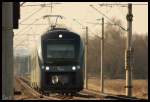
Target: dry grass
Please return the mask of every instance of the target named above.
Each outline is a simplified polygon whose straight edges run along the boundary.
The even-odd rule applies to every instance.
[[[108,81],[108,79],[104,81],[104,92],[107,93],[115,94],[120,95],[125,95],[125,87],[124,89],[125,84],[125,80],[119,79],[111,80],[110,78]],[[148,99],[148,80],[133,80],[133,96],[137,97],[139,98]],[[96,91],[100,91],[100,80],[96,79],[89,79],[88,82],[88,88]]]

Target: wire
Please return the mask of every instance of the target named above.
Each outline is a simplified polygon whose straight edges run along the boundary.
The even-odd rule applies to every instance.
[[[22,40],[17,42],[19,42],[20,43],[15,46],[15,47],[20,45],[21,44],[25,42],[23,41],[28,41],[25,39],[30,39],[26,37]],[[28,34],[24,34],[27,36],[34,36],[32,35],[37,36],[38,35],[39,37],[39,34],[32,34],[34,35]]]
[[[22,42],[18,44],[13,47],[16,47],[22,44],[23,43],[25,42],[23,41],[28,41],[26,39],[28,38],[25,38],[25,39],[21,41]]]
[[[20,22],[21,23],[25,21],[31,17],[38,12],[44,8],[42,7],[40,8],[27,17]]]
[[[24,2],[20,4],[21,8],[26,2]]]
[[[115,25],[119,26],[121,28],[126,31],[128,31],[126,29],[118,24],[114,23],[110,18],[100,11],[92,5],[89,6],[95,9],[95,10],[104,16]]]
[[[77,19],[73,19],[73,21],[75,21],[80,25],[84,27],[86,27],[84,25],[80,23]]]
[[[50,25],[48,24],[44,24],[40,23],[42,24],[38,23],[40,24],[19,24],[22,25]]]
[[[32,29],[33,28],[29,28],[28,30],[20,34],[18,34],[14,36],[15,38],[21,36],[19,35],[24,35],[22,34],[26,33]]]
[[[21,33],[21,31],[23,31],[32,25],[28,25],[30,26],[27,26],[17,33],[16,32],[15,36]],[[37,19],[30,24],[33,24],[41,19],[43,17],[41,17]]]
[[[47,7],[45,6],[48,5],[50,5],[50,6],[47,6],[48,7],[52,7],[51,6],[52,5],[50,4],[39,4],[37,5],[25,5],[21,7],[33,6],[43,6]],[[52,3],[55,4],[62,4],[60,3]]]
[[[98,4],[101,6],[110,6],[115,5],[120,6],[118,5],[123,6],[127,6],[129,4],[125,4],[117,3],[119,4],[115,3],[117,4],[112,4],[108,3],[110,4]],[[132,2],[132,5],[149,5],[147,4],[141,4],[143,3],[139,4],[133,4]]]
[[[86,27],[85,25],[81,24],[78,20],[74,18],[73,21],[77,21],[75,22],[77,23],[83,27]],[[89,33],[94,35],[96,36],[98,35],[94,34],[92,30],[90,29],[89,28],[88,26],[88,31],[91,32]],[[84,29],[85,29],[86,28],[84,28]]]

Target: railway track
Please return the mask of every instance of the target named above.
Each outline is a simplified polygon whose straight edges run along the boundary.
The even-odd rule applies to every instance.
[[[130,97],[122,95],[117,95],[105,93],[102,93],[91,90],[84,90],[85,92],[91,94],[89,93],[96,95],[100,97],[100,96],[104,97],[104,100],[142,100],[135,97]]]
[[[18,83],[22,85],[21,86],[25,88],[28,92],[34,96],[34,98],[43,99],[45,99],[48,100],[46,99],[51,100],[60,100],[58,98],[45,96],[39,93],[33,89],[29,86],[29,82],[28,84],[24,78],[17,77],[16,80],[20,82]]]
[[[57,94],[53,94],[53,93],[48,96],[43,95],[36,91],[30,87],[29,80],[26,79],[21,77],[17,77],[16,80],[18,80],[22,87],[23,87],[31,93],[36,99],[43,100],[139,100],[139,99],[131,97],[119,96],[108,94],[107,94],[96,92],[89,90],[85,90],[85,89],[83,90],[79,93],[73,96],[65,95]]]
[[[95,97],[94,95],[90,95],[86,94],[83,92],[81,92],[75,95],[76,96],[72,96],[57,94],[51,94],[48,96],[42,95],[30,87],[29,82],[30,81],[26,79],[21,77],[18,77],[17,80],[19,80],[21,85],[27,89],[29,92],[30,90],[30,94],[31,92],[34,96],[39,97],[41,97],[46,99],[57,100],[79,100],[94,99],[99,99],[99,97]]]

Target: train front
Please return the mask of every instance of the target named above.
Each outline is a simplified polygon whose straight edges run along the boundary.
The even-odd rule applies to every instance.
[[[42,79],[44,90],[54,92],[71,93],[75,93],[83,89],[83,47],[82,42],[79,35],[76,34],[67,30],[52,30],[43,35],[41,40],[42,42],[42,47],[43,61],[44,61],[42,66],[43,70]]]

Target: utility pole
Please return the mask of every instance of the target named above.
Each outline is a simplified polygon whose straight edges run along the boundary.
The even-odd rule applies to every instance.
[[[56,3],[52,2],[50,3],[51,11],[51,15],[53,11],[53,4],[62,4],[60,3]]]
[[[30,71],[29,70],[30,66],[29,62],[30,64],[30,59],[29,61],[30,57],[29,54],[27,58],[28,62],[27,60],[28,66],[28,73],[27,71],[28,75]]]
[[[127,43],[125,53],[125,63],[126,77],[126,87],[125,85],[126,91],[126,96],[132,96],[132,88],[131,90],[132,86],[132,73],[131,64],[132,50],[131,52],[132,48],[131,44],[132,36],[132,20],[133,16],[132,11],[132,4],[128,4],[128,13],[126,17],[127,19],[127,30],[128,30],[127,34],[128,32],[127,37]]]
[[[2,100],[10,100],[14,99],[14,80],[13,75],[14,77],[13,72],[14,72],[13,67],[13,33],[14,35],[13,28],[13,2],[2,2]]]
[[[51,1],[51,12],[52,14],[53,3]]]
[[[88,86],[87,83],[87,65],[88,61],[87,63],[88,59],[87,61],[88,57],[87,59],[88,51],[88,27],[86,25],[85,30],[86,28],[85,41],[85,89],[89,88],[86,86]]]
[[[103,77],[103,56],[104,56],[104,24],[107,24],[107,23],[104,23],[104,18],[102,17],[102,19],[97,19],[97,20],[102,20],[102,23],[92,23],[92,24],[102,24],[102,36],[101,36],[101,72],[100,72],[100,79],[102,79],[100,80],[100,84],[101,84],[100,91],[103,93],[104,92],[104,77]],[[89,23],[89,22],[88,23]],[[91,23],[91,22],[90,23]]]
[[[103,78],[104,80],[103,75],[103,61],[104,47],[104,18],[102,16],[102,30],[101,43],[101,91],[103,94],[104,90],[104,81]]]
[[[30,54],[28,55],[28,72],[27,72],[29,74],[29,56]],[[28,51],[29,51],[29,36],[28,36]],[[28,34],[29,35],[29,34]]]

